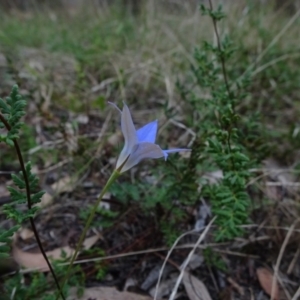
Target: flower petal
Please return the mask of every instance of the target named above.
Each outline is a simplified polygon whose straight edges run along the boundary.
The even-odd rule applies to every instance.
[[[161,150],[163,151],[165,160],[167,160],[168,154],[171,153],[175,153],[185,151],[191,151],[191,149],[179,148],[175,148],[173,149],[165,150]]]
[[[158,123],[158,121],[156,120],[152,122],[147,124],[141,128],[137,130],[137,134],[138,140],[139,143],[143,142],[147,142],[154,143],[156,138]]]
[[[122,132],[124,136],[125,142],[123,149],[118,159],[116,168],[118,169],[125,161],[131,153],[138,142],[136,131],[133,122],[128,106],[124,103],[124,105],[121,118],[121,126]]]
[[[108,100],[108,104],[112,105],[114,108],[118,110],[121,115],[122,113],[122,112],[117,105],[109,101]]]
[[[152,143],[146,142],[142,142],[137,145],[136,149],[130,156],[120,171],[120,172],[124,172],[131,168],[137,164],[142,160],[147,158],[151,158],[154,159],[164,157],[164,154],[161,148],[157,145]]]

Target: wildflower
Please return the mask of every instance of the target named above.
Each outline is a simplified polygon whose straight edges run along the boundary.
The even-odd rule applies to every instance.
[[[121,114],[121,127],[123,135],[124,135],[125,143],[124,147],[118,159],[116,166],[116,170],[122,173],[126,171],[134,166],[144,159],[149,158],[155,159],[163,157],[167,159],[169,153],[172,153],[184,151],[190,151],[190,149],[178,149],[162,150],[159,145],[155,144],[155,141],[157,133],[158,122],[156,120],[147,124],[141,128],[137,130],[135,129],[131,115],[128,107],[124,102],[123,111],[121,111],[114,103],[110,103],[118,109]]]

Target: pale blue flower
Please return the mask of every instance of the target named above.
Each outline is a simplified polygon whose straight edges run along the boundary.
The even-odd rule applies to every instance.
[[[141,128],[137,130],[135,129],[131,115],[128,107],[124,102],[123,111],[121,111],[115,104],[111,103],[121,114],[121,127],[123,135],[124,135],[125,143],[123,150],[121,152],[116,165],[116,169],[121,173],[126,171],[134,166],[144,159],[149,158],[155,159],[163,157],[167,159],[169,153],[172,153],[184,151],[190,151],[190,149],[178,149],[162,150],[159,145],[155,144],[155,139],[156,139],[158,123],[157,120],[147,124]]]

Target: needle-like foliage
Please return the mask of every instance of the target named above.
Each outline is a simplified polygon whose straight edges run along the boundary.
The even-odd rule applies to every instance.
[[[0,232],[0,256],[7,256],[9,252],[9,246],[11,238],[13,235],[23,223],[29,219],[31,226],[40,249],[55,281],[57,287],[63,299],[65,299],[60,288],[58,280],[43,248],[33,219],[39,207],[33,205],[39,202],[44,193],[45,192],[38,190],[38,178],[31,172],[31,163],[29,162],[25,164],[18,141],[19,136],[19,132],[23,124],[20,119],[25,115],[25,110],[26,102],[19,93],[18,87],[16,84],[12,89],[10,96],[4,100],[0,98],[0,130],[4,132],[0,136],[0,142],[3,142],[10,146],[14,147],[19,161],[21,170],[19,175],[12,175],[12,179],[15,186],[6,187],[10,193],[11,201],[3,206],[3,211],[8,219],[14,220],[16,225],[8,230]],[[28,207],[24,211],[24,204]]]
[[[14,226],[8,230],[6,230],[0,229],[0,258],[10,257],[9,256],[9,249],[10,249],[8,245],[10,243],[10,239],[14,233],[18,230],[19,226],[17,225],[15,226]]]
[[[18,86],[14,85],[11,92],[10,96],[6,97],[6,101],[0,98],[0,111],[3,115],[6,121],[10,128],[7,134],[0,134],[0,142],[2,141],[12,146],[13,144],[13,140],[19,138],[19,131],[23,124],[24,123],[20,121],[21,117],[25,115],[24,109],[26,105],[26,102],[19,93]],[[0,122],[0,128],[4,128],[5,126],[4,122]]]
[[[15,186],[7,187],[10,193],[11,201],[7,204],[3,205],[3,211],[6,215],[7,218],[15,220],[16,226],[4,232],[4,231],[0,233],[0,244],[1,242],[0,255],[3,256],[8,255],[10,238],[24,222],[35,215],[37,208],[32,206],[33,203],[38,203],[43,195],[42,191],[34,193],[30,191],[36,191],[38,187],[38,179],[31,171],[31,165],[29,161],[24,167],[24,170],[20,171],[20,175],[12,174],[12,179]],[[25,114],[26,102],[19,93],[18,85],[14,85],[12,89],[10,96],[5,98],[5,100],[0,98],[0,127],[3,132],[0,136],[0,142],[4,142],[8,145],[17,147],[17,153],[20,157],[22,162],[21,153],[17,141],[22,124],[21,119]],[[27,204],[28,208],[27,210],[21,209],[23,204]],[[27,178],[27,184],[24,176],[24,174]]]
[[[241,119],[237,107],[246,97],[246,91],[249,84],[249,74],[245,74],[241,79],[237,80],[235,71],[227,71],[227,62],[232,59],[235,50],[228,36],[222,37],[218,30],[217,23],[225,17],[221,7],[214,11],[210,1],[209,7],[201,6],[202,15],[208,15],[212,20],[212,25],[215,31],[216,43],[204,42],[202,47],[196,50],[194,56],[196,63],[191,67],[192,75],[189,81],[193,83],[193,88],[188,87],[188,83],[178,85],[182,96],[190,106],[194,113],[194,118],[191,125],[197,134],[198,143],[194,144],[193,151],[198,153],[197,166],[202,172],[221,171],[223,177],[216,183],[212,184],[207,181],[202,182],[201,196],[211,204],[212,212],[217,217],[215,223],[219,226],[214,236],[217,241],[229,239],[243,235],[242,225],[247,223],[249,216],[250,200],[247,190],[247,185],[250,175],[249,169],[255,165],[242,141],[247,139],[241,129]]]
[[[24,212],[18,209],[18,206],[27,202],[26,188],[26,184],[22,172],[18,175],[13,174],[12,177],[13,181],[17,188],[13,187],[7,187],[10,193],[11,197],[11,202],[4,205],[4,211],[8,218],[14,219],[19,225],[31,217],[34,217],[39,207],[34,206]],[[28,162],[25,167],[29,182],[30,190],[33,191],[37,190],[38,179],[31,171],[31,164],[32,163]],[[35,204],[39,202],[44,193],[43,191],[39,191],[31,194],[31,204]]]

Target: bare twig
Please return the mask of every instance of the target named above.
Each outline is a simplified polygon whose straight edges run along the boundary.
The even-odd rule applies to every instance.
[[[73,263],[75,264],[83,264],[93,262],[97,262],[107,260],[111,260],[126,257],[140,255],[144,255],[144,254],[160,252],[170,250],[166,247],[162,247],[160,248],[156,248],[137,251],[119,254],[102,257],[98,257],[78,260]],[[258,259],[259,256],[241,253],[242,252],[236,252],[225,250],[217,249],[217,248],[213,250],[216,252],[234,256],[251,258],[254,259]],[[209,247],[224,246],[224,243],[220,244],[212,244],[198,245],[197,248],[202,250]],[[196,244],[186,244],[177,246],[172,249],[176,250],[179,249],[183,249],[194,248]],[[22,274],[25,274],[41,270],[41,268],[31,268],[29,269],[25,269],[18,271]],[[58,266],[65,266],[69,265],[69,262],[59,263]],[[195,233],[195,231],[186,233],[184,235],[188,234]],[[6,275],[11,275],[16,272],[13,272]]]
[[[279,268],[283,255],[289,240],[291,236],[294,231],[296,224],[300,221],[299,217],[292,225],[289,230],[281,247],[276,263],[274,271],[274,274],[272,282],[271,296],[271,300],[273,300],[275,296],[275,290],[276,282],[278,278]]]
[[[198,240],[195,244],[193,248],[190,252],[187,258],[181,267],[181,271],[179,277],[178,277],[174,288],[173,288],[171,296],[169,298],[170,300],[174,300],[178,289],[185,272],[185,270],[193,255],[195,251],[203,240],[204,240],[205,237],[216,218],[215,216],[210,222],[205,228],[205,229],[200,236]]]

